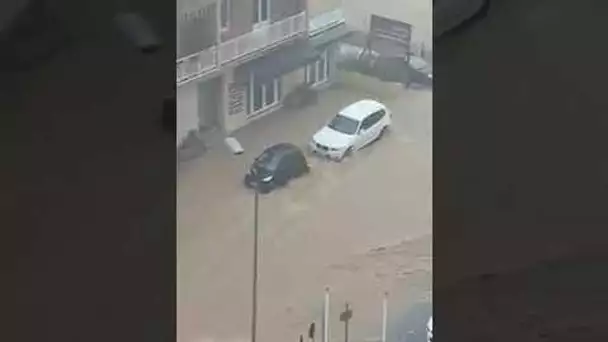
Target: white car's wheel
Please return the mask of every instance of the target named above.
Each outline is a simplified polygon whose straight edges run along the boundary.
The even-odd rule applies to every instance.
[[[342,161],[347,157],[351,155],[354,149],[351,145],[339,158],[338,161]]]
[[[378,137],[378,139],[381,139],[387,132],[389,128],[388,124],[387,126],[386,124],[382,129]]]

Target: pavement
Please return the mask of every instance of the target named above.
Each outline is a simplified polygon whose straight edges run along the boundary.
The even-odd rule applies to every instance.
[[[297,340],[312,321],[320,322],[324,286],[331,287],[330,334],[334,340],[343,338],[338,312],[348,300],[354,312],[351,328],[352,341],[376,340],[380,333],[381,298],[384,291],[389,291],[391,315],[398,316],[417,303],[429,301],[431,288],[431,187],[432,95],[429,90],[406,89],[397,85],[389,85],[359,76],[342,76],[337,84],[322,93],[317,105],[295,111],[280,110],[256,121],[234,134],[246,151],[235,157],[218,140],[202,158],[180,165],[177,186],[178,242],[178,342],[247,340],[249,335],[251,306],[253,194],[243,188],[241,180],[251,160],[270,144],[287,141],[304,147],[312,134],[342,107],[361,98],[375,98],[387,104],[394,112],[392,129],[386,137],[341,163],[325,161],[309,155],[312,173],[262,198],[260,204],[260,246],[258,339],[267,342]]]

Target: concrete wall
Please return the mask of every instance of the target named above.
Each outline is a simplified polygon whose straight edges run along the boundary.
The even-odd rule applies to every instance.
[[[230,11],[230,15],[229,26],[227,30],[223,31],[221,37],[222,41],[229,40],[251,31],[253,27],[254,13],[254,8],[255,0],[229,0],[231,8]]]
[[[270,18],[271,22],[275,22],[294,15],[306,9],[306,0],[270,0],[270,4],[271,8]]]
[[[217,43],[217,15],[216,2],[202,7],[191,10],[178,12],[177,25],[177,58],[183,57],[205,49]]]
[[[305,68],[304,66],[285,75],[282,77],[281,92],[284,97],[294,90],[297,87],[305,82]]]
[[[177,88],[176,101],[177,110],[176,123],[177,123],[176,128],[177,144],[178,146],[191,130],[197,130],[199,126],[198,105],[198,86],[196,82],[192,82]]]
[[[245,85],[237,85],[234,81],[234,70],[228,70],[224,76],[222,103],[223,105],[221,112],[223,120],[223,126],[226,133],[230,134],[230,133],[247,124],[248,120],[246,113],[247,112],[248,100],[247,95],[248,87]],[[234,105],[235,102],[240,102],[239,106]]]
[[[304,0],[307,2],[308,12],[309,17],[313,17],[317,15],[337,9],[342,7],[343,0]],[[349,0],[352,1],[354,0]]]

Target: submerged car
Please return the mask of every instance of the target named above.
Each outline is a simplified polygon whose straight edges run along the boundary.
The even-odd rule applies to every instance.
[[[334,160],[340,161],[353,152],[364,147],[383,136],[391,124],[391,111],[384,105],[374,100],[366,99],[354,103],[341,110],[327,125],[315,133],[309,145],[311,151]]]
[[[285,143],[279,143],[264,150],[262,154],[255,159],[246,175],[244,179],[245,187],[257,189],[261,193],[267,193],[276,188],[286,185],[290,180],[301,176],[309,172],[310,168],[301,149],[293,144]]]
[[[409,65],[408,76],[408,83],[414,83],[426,86],[431,86],[433,78],[432,70],[432,66],[426,61],[422,58],[417,56],[411,55],[409,58],[408,67]]]

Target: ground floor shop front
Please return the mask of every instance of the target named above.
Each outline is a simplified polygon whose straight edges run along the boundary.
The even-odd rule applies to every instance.
[[[179,147],[191,132],[204,132],[208,130],[219,130],[227,136],[240,128],[282,107],[284,98],[304,84],[316,89],[321,89],[331,83],[335,76],[335,58],[337,45],[331,40],[313,44],[308,40],[285,47],[242,65],[224,70],[221,74],[211,80],[194,81],[177,88],[177,143]]]

